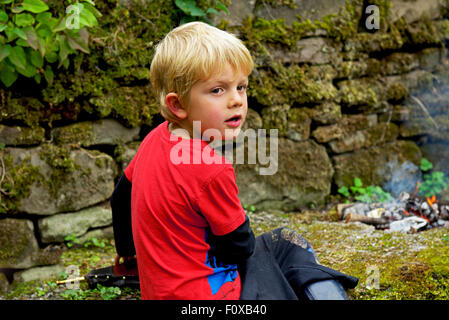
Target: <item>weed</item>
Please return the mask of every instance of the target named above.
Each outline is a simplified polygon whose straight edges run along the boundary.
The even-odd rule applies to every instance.
[[[338,192],[347,198],[353,197],[355,200],[367,203],[376,202],[383,202],[387,201],[393,197],[389,193],[385,191],[379,186],[375,186],[371,185],[364,188],[361,178],[355,177],[353,186],[347,187],[343,186],[338,189]]]

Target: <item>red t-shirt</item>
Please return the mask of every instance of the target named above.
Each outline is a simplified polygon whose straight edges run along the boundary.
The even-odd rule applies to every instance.
[[[245,221],[245,214],[238,197],[238,189],[235,183],[235,174],[231,163],[213,151],[206,142],[199,139],[182,139],[171,134],[168,130],[168,122],[164,122],[146,136],[135,156],[125,170],[126,178],[132,182],[131,204],[132,220],[132,230],[138,265],[142,299],[236,299],[240,298],[241,284],[236,265],[224,265],[215,259],[206,240],[210,231],[215,235],[220,236],[233,231]]]

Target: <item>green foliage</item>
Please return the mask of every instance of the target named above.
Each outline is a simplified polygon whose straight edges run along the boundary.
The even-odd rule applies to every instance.
[[[53,16],[47,3],[41,0],[25,0],[19,4],[12,0],[0,0],[0,80],[6,87],[10,87],[17,79],[19,75],[34,79],[39,84],[43,76],[50,85],[54,80],[54,71],[52,65],[58,62],[58,68],[63,66],[67,69],[70,63],[68,56],[78,51],[88,53],[89,34],[88,29],[98,25],[97,19],[102,14],[96,9],[93,0],[67,1],[69,5],[65,11],[66,15]]]
[[[423,171],[428,171],[433,168],[433,164],[427,159],[426,158],[422,158],[421,160],[420,169]]]
[[[100,240],[94,237],[91,237],[84,245],[84,247],[88,248],[88,247],[92,246],[101,248],[105,247],[105,242],[104,240]]]
[[[97,284],[97,288],[92,291],[97,292],[98,292],[103,300],[109,300],[116,299],[121,293],[121,291],[119,287],[106,287],[99,284]]]
[[[246,210],[252,213],[253,212],[255,212],[257,210],[255,206],[253,205],[243,204],[242,207]]]
[[[393,197],[389,193],[385,191],[379,186],[374,186],[372,185],[364,187],[361,179],[357,177],[354,178],[353,186],[347,187],[343,186],[338,189],[338,192],[347,198],[353,197],[355,200],[367,203],[376,202],[383,202],[387,201]]]
[[[75,244],[78,244],[80,242],[76,234],[72,234],[67,236],[63,239],[67,242],[66,243],[67,247],[70,248]]]
[[[200,1],[194,0],[175,0],[175,4],[178,9],[178,12],[181,17],[180,24],[182,24],[194,21],[202,21],[211,24],[211,21],[207,18],[214,15],[219,14],[219,11],[223,11],[229,14],[229,12],[225,4],[219,1],[215,0]]]
[[[433,168],[433,164],[425,158],[421,159],[420,169],[424,172],[428,172],[423,175],[423,181],[419,185],[419,190],[418,194],[422,196],[429,197],[436,195],[440,193],[444,190],[449,189],[449,178],[443,172],[439,171],[429,171]]]
[[[423,196],[428,197],[436,195],[449,188],[449,179],[443,172],[439,171],[435,171],[428,174],[423,174],[423,182],[420,183],[419,188],[419,194]]]

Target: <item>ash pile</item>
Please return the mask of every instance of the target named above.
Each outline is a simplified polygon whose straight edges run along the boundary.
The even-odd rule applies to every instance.
[[[413,233],[437,227],[449,226],[449,203],[443,203],[435,199],[435,196],[427,198],[404,192],[402,192],[397,199],[394,199],[387,202],[377,203],[338,204],[337,208],[337,212],[340,219],[346,222],[357,221],[372,225],[377,229]]]

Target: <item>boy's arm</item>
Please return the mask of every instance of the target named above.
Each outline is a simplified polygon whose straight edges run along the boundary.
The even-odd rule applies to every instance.
[[[208,239],[209,244],[216,249],[216,257],[221,261],[227,264],[238,264],[243,262],[252,255],[255,245],[255,236],[250,226],[250,222],[248,216],[245,216],[245,221],[233,231],[224,235],[218,236],[211,234]]]
[[[116,186],[110,199],[112,214],[114,237],[117,254],[122,257],[130,257],[135,255],[135,249],[132,235],[131,216],[131,191],[132,183],[127,178],[124,173],[120,178]]]

